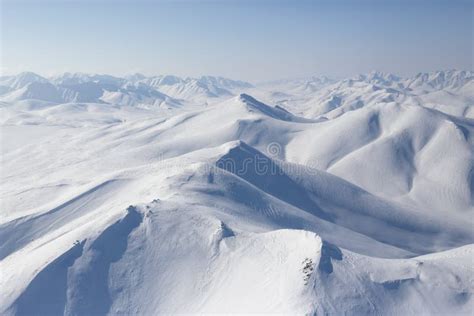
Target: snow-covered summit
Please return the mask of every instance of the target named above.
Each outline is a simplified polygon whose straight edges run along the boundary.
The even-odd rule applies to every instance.
[[[7,86],[14,90],[23,88],[29,84],[34,82],[45,83],[49,81],[45,78],[32,72],[23,72],[15,76],[6,76],[0,77],[0,85],[3,86]]]

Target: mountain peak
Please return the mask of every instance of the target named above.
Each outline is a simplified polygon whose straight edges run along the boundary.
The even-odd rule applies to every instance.
[[[244,93],[242,93],[238,96],[239,100],[240,100],[245,103],[255,103],[260,102],[256,100],[256,99],[249,95]]]
[[[8,77],[7,79],[2,81],[2,85],[8,86],[13,89],[20,89],[25,87],[31,83],[36,82],[40,82],[45,83],[49,81],[45,78],[35,73],[31,72],[22,72],[15,76]]]

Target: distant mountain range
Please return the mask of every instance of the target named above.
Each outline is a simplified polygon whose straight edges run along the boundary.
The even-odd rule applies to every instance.
[[[221,77],[205,76],[198,78],[181,78],[174,76],[161,76],[147,77],[137,74],[123,78],[106,75],[94,75],[79,73],[67,73],[49,78],[45,78],[30,72],[25,72],[18,75],[0,77],[0,99],[5,102],[32,99],[56,103],[69,103],[73,102],[92,103],[104,103],[128,106],[135,106],[168,108],[181,106],[183,102],[201,103],[210,98],[217,98],[234,95],[234,90],[253,88],[251,84],[246,82],[227,79]]]
[[[32,99],[55,103],[102,103],[126,106],[136,106],[148,108],[173,108],[188,104],[202,105],[243,93],[254,94],[271,103],[297,105],[301,108],[312,108],[303,115],[318,116],[338,108],[344,112],[351,108],[357,108],[368,102],[387,102],[402,98],[419,97],[442,90],[471,100],[474,96],[474,76],[472,71],[460,71],[451,70],[429,73],[421,73],[409,78],[402,78],[392,74],[373,72],[342,80],[334,80],[324,76],[301,79],[272,81],[256,85],[247,82],[212,76],[203,76],[199,78],[185,78],[169,75],[147,77],[139,73],[121,78],[116,76],[77,73],[67,73],[49,78],[45,78],[30,72],[21,73],[15,76],[0,76],[0,101],[8,102]]]

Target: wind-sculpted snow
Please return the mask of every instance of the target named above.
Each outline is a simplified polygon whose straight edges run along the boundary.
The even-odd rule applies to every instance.
[[[67,74],[48,79],[29,73],[1,78],[1,145],[0,289],[0,315],[140,315],[190,313],[261,313],[350,315],[413,314],[468,315],[473,313],[474,204],[473,95],[472,72],[448,71],[406,78],[376,72],[338,81],[322,77],[253,85],[220,77],[182,78],[174,76],[147,77],[137,74],[121,78],[105,75]]]

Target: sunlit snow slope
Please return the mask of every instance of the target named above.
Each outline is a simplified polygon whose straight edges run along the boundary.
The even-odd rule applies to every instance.
[[[71,74],[46,79],[32,73],[0,78],[1,147],[0,288],[0,315],[79,315],[185,313],[244,313],[413,315],[417,314],[470,315],[474,312],[474,167],[473,74],[466,71],[445,71],[403,79],[389,74],[373,73],[339,81],[324,77],[272,82],[256,86],[220,77],[182,78],[171,76],[146,77],[138,74],[124,78],[101,75]]]

